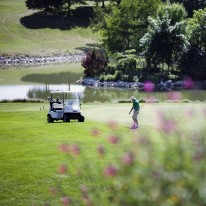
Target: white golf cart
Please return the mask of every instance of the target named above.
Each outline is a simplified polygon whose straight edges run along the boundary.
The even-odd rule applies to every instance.
[[[79,93],[74,91],[55,91],[51,92],[51,97],[48,99],[50,103],[50,107],[49,111],[47,115],[47,119],[48,123],[51,123],[55,121],[62,120],[64,121],[62,122],[70,122],[70,120],[74,120],[75,119],[79,121],[77,122],[84,122],[85,119],[83,115],[82,117],[81,110],[81,106],[79,97]]]

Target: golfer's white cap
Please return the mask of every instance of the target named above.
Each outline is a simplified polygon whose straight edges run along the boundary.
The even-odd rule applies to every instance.
[[[133,96],[132,95],[131,100],[137,99]]]

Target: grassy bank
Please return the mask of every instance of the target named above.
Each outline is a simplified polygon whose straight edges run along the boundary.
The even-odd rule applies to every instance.
[[[42,83],[49,82],[50,84],[54,83],[59,84],[66,83],[70,80],[71,83],[75,83],[79,78],[79,77],[83,75],[83,69],[80,64],[81,63],[69,63],[65,64],[44,65],[36,66],[24,67],[16,68],[12,68],[14,67],[4,69],[0,69],[0,85],[13,85],[18,84],[18,85],[22,84],[35,83]]]
[[[46,24],[44,21],[44,17],[34,15],[34,11],[28,10],[25,6],[25,0],[0,0],[0,55],[7,54],[11,55],[22,54],[34,54],[43,55],[57,53],[75,52],[77,50],[83,50],[97,42],[97,37],[94,36],[91,31],[89,27],[83,27],[80,25],[73,25],[73,27],[65,29],[57,28],[59,27],[53,28],[50,26],[53,19],[47,18]],[[56,20],[61,24],[60,18]],[[39,27],[35,27],[36,24]]]

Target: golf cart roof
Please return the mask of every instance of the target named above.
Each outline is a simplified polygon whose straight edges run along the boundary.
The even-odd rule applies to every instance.
[[[57,94],[63,93],[61,94],[66,93],[79,93],[81,91],[72,91],[67,90],[63,91],[52,91],[51,94],[52,94],[59,93]]]

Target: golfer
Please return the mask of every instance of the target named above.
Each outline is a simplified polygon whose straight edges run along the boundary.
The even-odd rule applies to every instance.
[[[137,119],[140,107],[139,104],[138,100],[133,96],[132,95],[131,99],[133,103],[133,105],[129,113],[130,114],[133,110],[133,116],[132,114],[133,122],[134,122],[133,126],[130,127],[130,129],[137,129],[138,127],[138,119]]]

